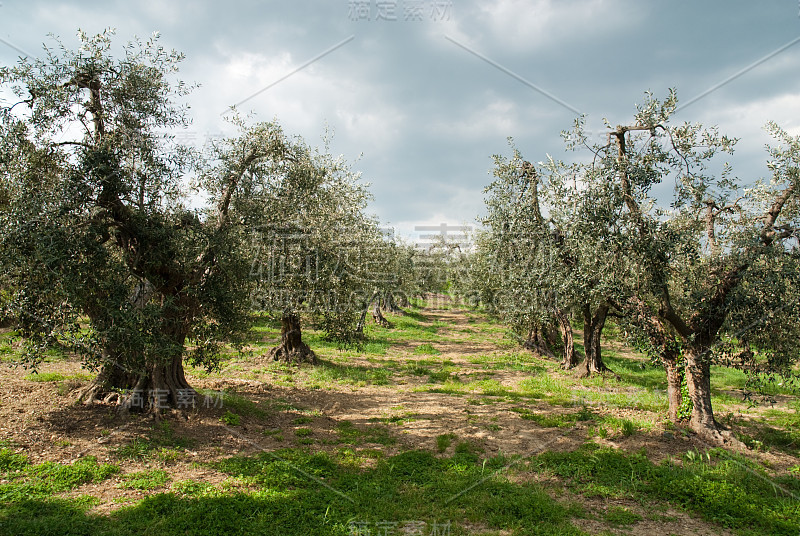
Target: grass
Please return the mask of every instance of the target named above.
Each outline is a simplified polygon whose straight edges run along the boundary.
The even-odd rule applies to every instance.
[[[175,435],[169,422],[165,420],[153,427],[147,437],[135,437],[129,442],[116,448],[112,451],[116,458],[122,460],[152,460],[166,462],[174,461],[183,455],[183,451],[193,445],[194,441]]]
[[[119,486],[125,489],[148,490],[152,490],[163,487],[169,482],[170,478],[166,471],[159,469],[155,469],[147,471],[143,471],[126,474],[122,476],[122,482]]]
[[[44,373],[32,373],[24,377],[25,380],[36,382],[59,382],[67,380],[90,381],[93,377],[93,375],[80,373],[68,375],[55,372],[46,372]]]
[[[72,464],[64,464],[47,461],[39,464],[32,464],[26,456],[14,452],[7,448],[1,448],[0,453],[0,505],[6,504],[10,505],[48,498],[54,494],[70,490],[87,483],[99,482],[117,474],[120,470],[118,466],[110,464],[99,464],[94,457],[81,458]],[[2,527],[3,510],[0,506],[0,527]]]
[[[665,501],[700,515],[707,520],[735,530],[741,535],[772,534],[797,534],[800,530],[800,502],[795,498],[800,492],[800,481],[787,477],[774,477],[753,462],[718,449],[710,451],[708,456],[697,456],[681,465],[668,460],[659,465],[653,464],[642,454],[630,454],[589,443],[579,450],[571,452],[546,452],[534,458],[530,466],[564,479],[569,486],[589,496],[639,499],[648,503],[652,501]]]
[[[387,369],[378,367],[358,366],[351,366],[341,365],[323,360],[320,360],[319,364],[310,372],[309,379],[313,382],[321,384],[333,384],[365,386],[366,385],[388,385],[390,382],[391,374]]]
[[[620,376],[581,378],[556,363],[521,350],[501,324],[479,313],[467,313],[467,326],[442,323],[433,314],[410,307],[404,315],[387,315],[394,327],[366,326],[367,339],[356,346],[328,341],[310,325],[304,328],[304,337],[321,359],[319,366],[291,366],[275,362],[248,362],[248,356],[231,351],[223,359],[223,371],[213,373],[187,368],[196,377],[238,377],[275,386],[269,397],[258,402],[234,391],[200,391],[220,422],[257,436],[254,440],[270,452],[205,461],[185,452],[193,443],[175,433],[165,419],[146,433],[110,448],[111,454],[130,472],[109,485],[141,492],[120,500],[119,510],[103,515],[89,511],[100,499],[77,495],[80,485],[101,482],[120,472],[120,467],[87,458],[71,464],[34,464],[10,444],[0,442],[0,534],[243,534],[260,533],[341,535],[415,532],[410,520],[422,522],[422,534],[484,535],[582,534],[570,521],[591,516],[607,534],[625,533],[643,520],[638,503],[660,513],[677,508],[741,535],[800,533],[800,511],[791,494],[800,495],[800,463],[780,471],[722,451],[692,452],[656,465],[642,453],[625,452],[626,438],[648,435],[646,445],[658,441],[666,409],[664,370],[642,359],[609,349],[604,352],[605,363]],[[791,407],[717,416],[754,448],[800,456],[800,402]],[[530,458],[499,454],[508,444],[491,443],[518,430],[590,441],[576,450],[547,451]],[[421,393],[420,399],[450,400],[435,393],[462,398],[468,431],[456,434],[437,426],[433,416],[401,399],[406,389]],[[369,393],[396,394],[400,398],[352,420],[331,421],[318,400],[361,395],[351,393],[369,385]],[[747,386],[745,374],[718,368],[713,379],[714,404],[743,408],[738,392]],[[259,317],[247,347],[254,355],[263,353],[277,341],[280,327],[275,318]],[[214,483],[188,480],[180,474],[182,460],[226,474],[225,481]],[[613,499],[628,505],[587,512],[572,502],[591,497]],[[59,384],[88,378],[56,372],[27,376],[28,381]],[[314,388],[334,391],[308,396],[308,410],[279,397],[284,387],[293,401]],[[467,348],[451,360],[440,356],[466,342],[492,343],[492,350]],[[613,440],[622,448],[611,450],[590,442],[596,437]],[[310,424],[334,427],[331,432],[315,433]],[[789,388],[775,385],[772,394],[787,394]],[[219,456],[228,456],[223,447],[214,445]],[[58,494],[71,492],[68,501]]]
[[[435,348],[431,343],[425,343],[420,345],[415,348],[413,354],[416,355],[440,355],[442,352]]]
[[[617,527],[633,525],[644,519],[641,516],[624,507],[612,506],[604,513],[603,518],[609,524]]]
[[[441,453],[445,452],[451,445],[453,440],[457,438],[456,434],[448,433],[437,436],[436,441],[437,452]]]
[[[465,489],[488,473],[503,467],[508,461],[501,457],[480,460],[468,443],[463,445],[449,458],[437,458],[424,451],[411,451],[380,460],[373,469],[359,470],[346,463],[338,456],[292,449],[249,457],[232,457],[213,464],[214,468],[240,480],[256,490],[250,493],[225,495],[212,502],[205,501],[209,490],[182,485],[185,497],[163,494],[147,498],[139,506],[126,510],[125,521],[132,528],[151,526],[153,512],[170,512],[169,527],[176,533],[195,519],[190,513],[202,508],[206,530],[213,526],[216,534],[226,530],[251,533],[349,535],[357,527],[376,529],[392,525],[399,530],[412,527],[407,520],[418,520],[429,534],[432,526],[448,527],[448,534],[468,534],[461,524],[484,527],[484,531],[508,530],[515,534],[583,534],[568,522],[581,509],[554,500],[537,484],[512,482],[501,474],[464,493]]]
[[[381,425],[370,425],[363,427],[356,427],[351,421],[341,421],[337,427],[337,432],[342,442],[352,445],[373,444],[378,444],[386,446],[396,444],[396,439],[386,427]]]

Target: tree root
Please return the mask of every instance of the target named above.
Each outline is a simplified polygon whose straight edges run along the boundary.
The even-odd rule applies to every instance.
[[[272,360],[292,364],[306,364],[317,365],[317,357],[307,344],[301,342],[301,346],[290,348],[286,343],[272,348],[268,355]]]

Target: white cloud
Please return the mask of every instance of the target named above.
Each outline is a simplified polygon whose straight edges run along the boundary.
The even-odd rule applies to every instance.
[[[431,124],[432,131],[444,137],[462,140],[475,140],[485,136],[495,136],[503,139],[520,128],[518,107],[512,100],[499,98],[494,98],[484,106],[471,110],[468,115],[456,118],[451,121],[440,119]]]
[[[774,121],[791,134],[800,136],[800,93],[784,93],[776,96],[737,103],[724,102],[704,109],[699,119],[703,123],[709,125],[718,125],[721,132],[734,137],[741,138],[740,146],[756,147],[760,149],[764,144],[769,142],[773,139],[762,129],[768,121]]]
[[[635,13],[616,2],[609,0],[579,0],[566,2],[551,0],[497,0],[481,5],[481,20],[485,20],[494,39],[498,39],[506,46],[530,51],[542,48],[557,48],[563,46],[565,39],[581,42],[589,38],[604,36],[621,28],[635,24],[638,18]]]

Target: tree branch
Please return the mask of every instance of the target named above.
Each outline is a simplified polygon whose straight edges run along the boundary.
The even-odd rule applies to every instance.
[[[791,184],[782,192],[776,197],[771,206],[764,217],[765,224],[760,236],[762,244],[769,247],[776,239],[784,238],[791,235],[791,232],[786,236],[779,235],[775,229],[775,224],[784,206],[795,191],[795,185]]]

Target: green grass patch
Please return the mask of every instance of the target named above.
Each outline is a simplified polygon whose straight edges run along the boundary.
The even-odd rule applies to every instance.
[[[642,517],[629,509],[624,507],[613,506],[608,508],[606,512],[604,512],[603,517],[604,520],[611,525],[618,527],[632,525],[637,523],[643,519]]]
[[[126,474],[121,477],[123,481],[119,484],[120,488],[142,490],[151,490],[163,487],[169,482],[170,478],[167,472],[161,469],[152,469],[154,470],[144,471]]]
[[[108,464],[98,464],[95,457],[87,457],[70,464],[47,462],[32,465],[26,457],[4,448],[0,450],[0,505],[47,498],[56,493],[71,490],[83,484],[102,481],[119,472],[119,466]],[[2,519],[2,510],[0,510],[0,522]]]
[[[387,446],[396,443],[396,439],[386,426],[379,425],[370,425],[362,427],[358,427],[349,421],[342,421],[337,427],[337,432],[341,440],[346,443],[353,445],[360,445],[366,443],[373,443]]]
[[[36,382],[61,382],[66,380],[85,381],[89,381],[93,379],[94,375],[83,373],[79,373],[67,375],[55,372],[45,372],[41,373],[33,373],[29,374],[24,377],[25,380]]]
[[[177,481],[172,484],[171,489],[173,491],[188,497],[200,497],[211,494],[217,491],[217,488],[213,485],[205,482],[188,480],[180,480],[182,481]]]
[[[310,381],[320,384],[333,384],[362,386],[369,385],[388,385],[390,382],[391,372],[384,367],[376,367],[343,365],[320,359],[317,365],[309,371],[308,377]]]
[[[706,519],[747,535],[766,534],[794,535],[800,532],[800,502],[795,498],[800,492],[800,481],[791,477],[773,477],[753,462],[717,449],[710,451],[708,456],[697,456],[679,465],[668,461],[656,466],[642,454],[629,454],[590,443],[574,452],[546,452],[534,458],[531,465],[565,479],[569,485],[585,494],[604,497],[634,497],[645,501],[662,500],[699,514]]]
[[[416,355],[440,355],[442,352],[435,348],[432,344],[428,343],[423,344],[419,345],[414,349],[413,354]]]
[[[222,415],[219,420],[223,423],[229,426],[240,426],[240,417],[238,414],[234,413],[228,410]]]
[[[135,437],[128,443],[113,450],[113,454],[119,459],[125,459],[138,460],[151,459],[165,461],[172,461],[178,457],[183,455],[183,451],[195,444],[192,440],[175,435],[169,421],[161,421],[151,432],[148,437]]]
[[[452,433],[448,433],[437,436],[436,441],[436,445],[438,453],[444,453],[451,445],[453,440],[457,438],[457,435]]]

